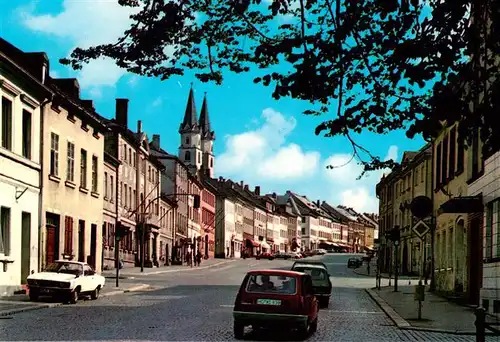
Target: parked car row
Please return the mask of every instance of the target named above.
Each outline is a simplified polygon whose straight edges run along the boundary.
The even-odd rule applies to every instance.
[[[270,260],[277,259],[286,259],[284,260],[293,259],[300,259],[312,256],[319,255],[323,255],[327,253],[327,251],[323,249],[314,249],[316,250],[300,252],[296,251],[292,252],[278,252],[274,253],[270,252],[264,252],[256,255],[255,257],[257,260],[264,259]]]
[[[246,327],[250,325],[252,329],[269,328],[289,330],[294,330],[300,339],[305,339],[317,330],[320,308],[328,308],[332,289],[332,285],[326,265],[320,261],[298,260],[292,266],[290,271],[282,270],[257,270],[249,271],[242,282],[236,298],[233,313],[234,323],[233,327],[235,339],[243,339]]]

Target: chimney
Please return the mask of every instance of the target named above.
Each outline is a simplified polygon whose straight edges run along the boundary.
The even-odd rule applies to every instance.
[[[249,186],[248,185],[244,185],[244,190],[248,190],[247,191],[249,190]]]
[[[244,182],[242,181],[240,181],[240,186],[243,187],[244,186]]]
[[[219,178],[219,182],[221,182],[225,179],[224,178],[220,176]]]
[[[128,128],[128,105],[129,99],[125,99],[119,98],[117,99],[116,100],[116,104],[115,119],[117,123],[118,124],[124,128]]]
[[[260,186],[255,186],[255,191],[254,191],[257,196],[260,196]]]
[[[142,133],[142,122],[143,121],[139,120],[137,122],[137,133]]]
[[[75,99],[80,99],[80,87],[78,82],[76,78],[63,78],[59,79],[53,79],[54,84],[62,91],[67,95]]]
[[[273,192],[272,196],[275,200],[277,198],[277,194],[274,192]]]
[[[321,200],[317,200],[316,204],[319,209],[321,206]]]
[[[83,104],[86,108],[94,110],[95,108],[93,104],[93,100],[81,100]]]
[[[160,148],[160,135],[158,134],[153,134],[152,139],[152,143],[153,147],[159,150]]]

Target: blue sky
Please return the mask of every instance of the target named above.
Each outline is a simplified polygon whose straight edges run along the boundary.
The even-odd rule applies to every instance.
[[[381,174],[376,172],[359,181],[360,167],[355,164],[332,170],[325,169],[326,164],[342,165],[351,152],[350,145],[342,138],[323,138],[314,134],[315,126],[329,117],[312,118],[301,115],[308,103],[288,99],[276,101],[271,96],[271,89],[252,83],[255,74],[239,75],[227,74],[223,85],[219,86],[197,82],[189,71],[184,77],[177,77],[164,81],[131,75],[119,69],[110,61],[95,61],[78,73],[59,64],[57,59],[67,56],[74,47],[83,47],[113,41],[128,27],[130,10],[122,8],[113,0],[65,0],[33,1],[17,0],[3,3],[0,15],[0,36],[25,51],[45,51],[49,56],[52,77],[78,77],[82,90],[82,99],[93,99],[98,112],[109,119],[114,116],[114,98],[130,98],[129,125],[134,130],[138,119],[142,120],[144,129],[149,135],[160,134],[162,147],[171,153],[177,154],[180,139],[177,131],[183,116],[191,81],[194,85],[198,109],[200,111],[204,92],[207,92],[211,121],[217,137],[214,149],[216,156],[215,168],[216,176],[228,177],[236,181],[244,181],[252,186],[260,185],[265,192],[282,192],[289,190],[306,195],[314,200],[320,199],[336,204],[345,204],[362,211],[378,212],[378,203],[374,196],[375,186]],[[419,149],[424,144],[420,139],[408,140],[403,132],[394,132],[388,135],[363,134],[356,140],[382,158],[389,156],[399,160],[403,151]]]

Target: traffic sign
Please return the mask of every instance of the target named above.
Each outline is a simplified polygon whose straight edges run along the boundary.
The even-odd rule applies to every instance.
[[[423,219],[428,216],[431,215],[433,209],[433,205],[432,201],[429,197],[425,196],[416,196],[412,201],[410,205],[410,209],[413,215],[414,216],[419,219]]]
[[[423,220],[419,220],[413,227],[412,229],[420,239],[421,238],[430,230],[429,224],[428,226]]]

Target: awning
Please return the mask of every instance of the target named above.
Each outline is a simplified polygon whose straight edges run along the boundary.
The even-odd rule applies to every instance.
[[[262,247],[260,248],[270,249],[270,245],[265,242],[262,242],[260,246]]]
[[[274,239],[272,238],[266,238],[266,240],[272,243],[274,243]]]
[[[441,205],[438,211],[438,214],[449,213],[456,213],[454,214],[463,213],[478,213],[483,211],[483,202],[481,196],[465,196],[461,197],[458,197],[450,199]]]
[[[252,239],[248,238],[246,240],[246,246],[249,247],[259,247],[259,244]]]

